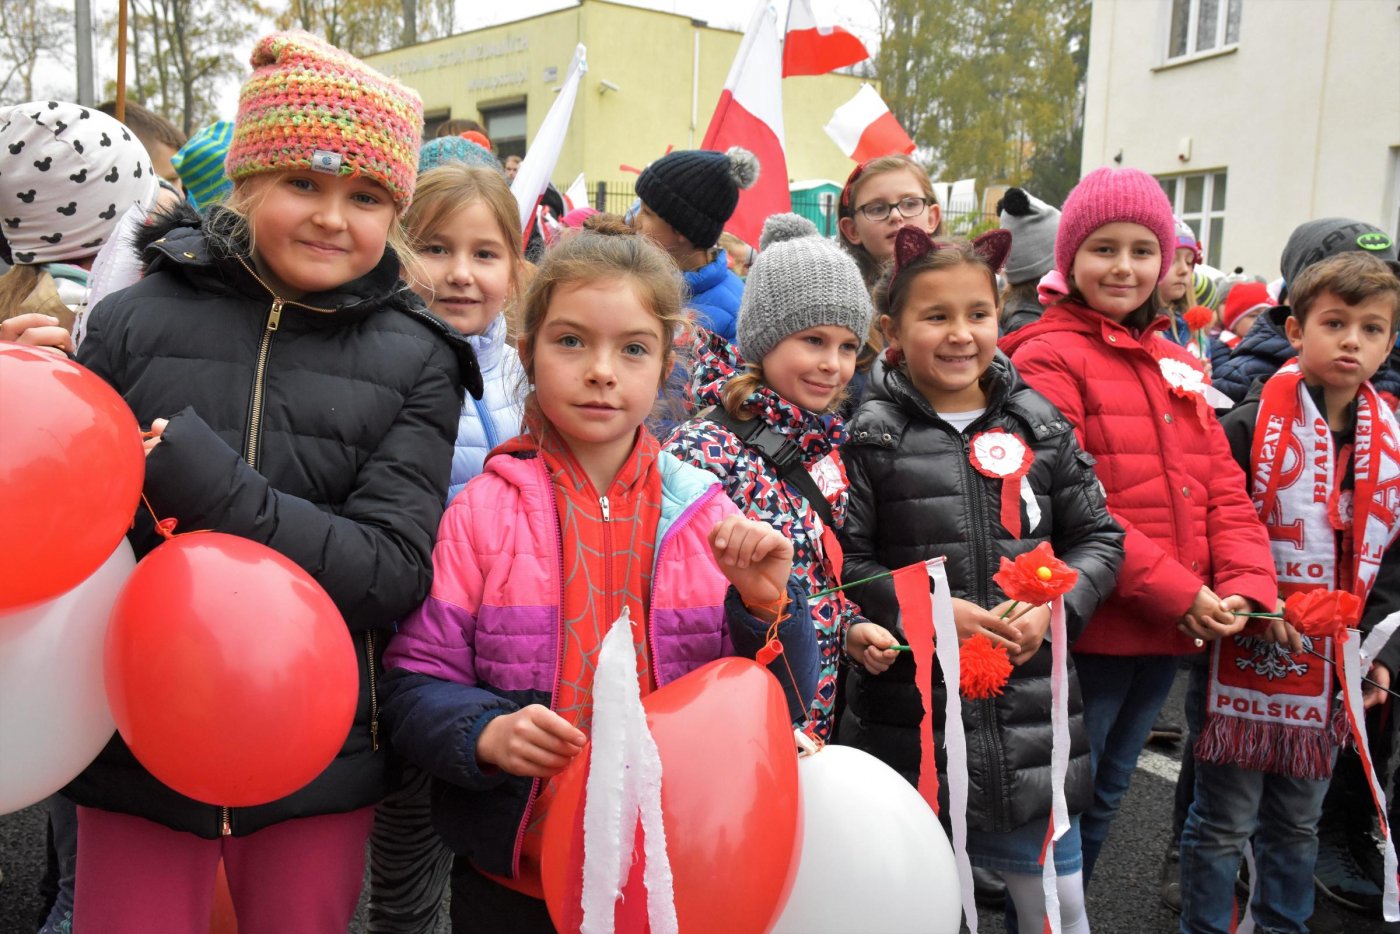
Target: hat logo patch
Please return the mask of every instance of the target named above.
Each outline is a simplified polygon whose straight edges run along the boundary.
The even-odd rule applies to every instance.
[[[1387,234],[1379,231],[1370,231],[1359,236],[1356,240],[1356,245],[1363,250],[1375,252],[1385,251],[1391,248],[1393,241]]]
[[[311,166],[312,170],[330,174],[338,174],[341,166],[342,158],[341,154],[323,150],[315,150],[312,155]]]

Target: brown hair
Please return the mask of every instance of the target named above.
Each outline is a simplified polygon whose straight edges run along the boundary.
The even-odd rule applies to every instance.
[[[183,147],[188,140],[187,136],[164,117],[151,111],[137,103],[129,100],[125,103],[122,123],[134,132],[140,141],[149,149],[152,142],[161,143],[176,151]],[[105,101],[96,108],[115,119],[115,101]]]
[[[683,307],[682,280],[670,256],[614,215],[596,215],[586,220],[583,232],[548,251],[532,277],[520,303],[519,354],[529,383],[534,383],[535,345],[555,294],[564,289],[606,280],[619,280],[629,284],[642,304],[654,314],[662,326],[663,345],[667,350],[662,369],[662,380],[666,378],[678,345],[689,339],[690,320]],[[525,399],[527,422],[542,418],[533,390]]]
[[[1303,324],[1312,306],[1324,292],[1332,293],[1348,305],[1357,305],[1377,297],[1388,297],[1391,305],[1391,331],[1400,328],[1400,279],[1395,268],[1375,256],[1354,251],[1339,254],[1309,266],[1289,286],[1290,314]]]
[[[523,289],[523,256],[518,205],[501,173],[492,167],[449,163],[419,175],[413,201],[404,214],[402,223],[414,256],[433,238],[456,212],[478,202],[484,203],[492,214],[506,247],[511,267],[509,298],[513,301]],[[417,278],[409,278],[410,284],[417,284]]]
[[[0,276],[0,320],[7,320],[20,314],[19,308],[33,292],[44,273],[42,266],[29,264],[17,264]]]
[[[434,138],[440,138],[460,135],[467,132],[476,132],[486,136],[486,130],[478,121],[468,118],[454,118],[446,121],[437,128],[434,134]]]
[[[873,159],[857,167],[843,188],[838,203],[838,217],[843,218],[854,218],[857,206],[857,192],[863,182],[878,175],[894,171],[907,170],[912,172],[931,207],[939,204],[930,179],[924,167],[909,156],[897,153]],[[838,236],[839,244],[854,257],[868,288],[873,288],[879,281],[884,271],[883,264],[874,258],[862,244],[849,242],[844,233]],[[930,235],[936,238],[944,234],[944,220],[940,217],[939,225]]]
[[[923,273],[948,269],[963,265],[971,265],[985,272],[994,301],[1000,308],[1001,296],[997,289],[996,272],[986,258],[974,248],[972,243],[962,240],[935,240],[933,249],[908,263],[896,273],[892,268],[877,286],[874,298],[877,310],[896,322],[904,310],[912,283]]]

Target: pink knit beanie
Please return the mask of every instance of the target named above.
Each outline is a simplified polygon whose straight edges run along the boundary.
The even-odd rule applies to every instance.
[[[367,176],[387,188],[401,213],[411,202],[415,184],[422,127],[422,104],[418,94],[309,33],[294,31],[270,35],[257,42],[250,61],[254,71],[242,88],[225,170],[233,183],[256,174],[298,169],[344,176]]]
[[[1156,178],[1136,169],[1117,169],[1104,167],[1090,173],[1072,190],[1064,202],[1055,247],[1056,268],[1068,278],[1076,254],[1083,242],[1098,228],[1114,222],[1138,223],[1151,231],[1158,241],[1161,255],[1161,266],[1158,282],[1165,277],[1172,263],[1176,246],[1175,225],[1172,208]]]

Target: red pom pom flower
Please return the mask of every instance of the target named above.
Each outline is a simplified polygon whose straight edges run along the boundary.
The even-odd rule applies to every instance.
[[[969,699],[983,699],[1002,694],[1012,670],[1012,665],[1006,647],[994,644],[987,636],[973,635],[960,645],[960,692]]]
[[[1210,308],[1200,305],[1194,305],[1184,313],[1185,324],[1193,331],[1200,331],[1210,327],[1214,320],[1215,314]]]
[[[1314,639],[1331,637],[1339,642],[1345,641],[1348,628],[1355,626],[1360,620],[1363,604],[1359,597],[1347,591],[1313,590],[1291,594],[1285,602],[1283,618],[1301,634]]]
[[[1034,605],[1045,604],[1070,591],[1077,583],[1078,571],[1056,558],[1049,542],[1042,542],[1033,549],[1018,556],[1013,561],[1003,557],[1000,562],[1000,570],[993,575],[993,579],[1009,599]]]

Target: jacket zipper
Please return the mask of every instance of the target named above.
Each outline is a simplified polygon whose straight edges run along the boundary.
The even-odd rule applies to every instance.
[[[220,836],[231,836],[232,832],[231,825],[231,807],[224,806],[220,808]]]
[[[380,749],[379,736],[379,727],[377,693],[377,682],[375,670],[375,631],[366,629],[366,650],[368,666],[369,693],[370,707],[370,732],[372,743],[372,752],[376,752]]]
[[[973,573],[979,605],[985,607],[990,598],[986,561],[989,546],[986,540],[986,527],[987,517],[982,484],[970,465],[970,444],[965,434],[957,432],[962,447],[961,468],[964,486],[972,515],[973,544],[972,555],[974,564]],[[1000,739],[996,732],[995,700],[988,698],[981,701],[981,712],[979,733],[988,770],[993,827],[997,831],[1001,831],[1005,821],[1003,802],[1004,787],[1001,766]],[[945,690],[957,690],[957,685],[948,685],[945,678]]]
[[[267,365],[267,361],[273,336],[279,328],[284,301],[279,297],[274,296],[259,347],[250,402],[244,456],[246,462],[256,470],[258,465],[258,448]]]
[[[485,438],[487,443],[488,452],[498,446],[500,442],[488,407],[483,400],[472,399],[479,420],[482,424]]]
[[[551,687],[549,710],[554,710],[557,703],[559,683],[562,677],[563,650],[564,636],[562,621],[562,607],[564,598],[562,536],[559,526],[557,496],[541,455],[536,454],[539,471],[543,472],[551,509],[551,524],[554,534],[555,553],[558,564],[558,591],[556,637],[556,671]],[[524,835],[529,824],[542,782],[538,777],[532,780],[529,797],[517,831],[512,853],[511,872],[512,877],[518,876],[519,864]]]

